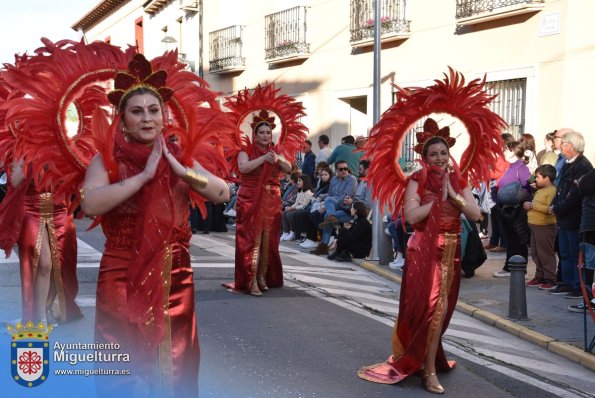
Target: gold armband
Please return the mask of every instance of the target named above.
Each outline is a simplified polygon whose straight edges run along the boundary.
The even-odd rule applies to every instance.
[[[277,163],[278,162],[285,162],[289,164],[289,160],[288,162],[287,160],[283,155],[279,154],[278,157]]]
[[[203,188],[207,186],[208,180],[208,179],[207,175],[197,173],[194,169],[193,169],[189,167],[186,168],[185,181],[188,183],[194,185],[194,184],[198,186],[199,188]]]
[[[457,194],[455,197],[455,198],[452,199],[455,204],[461,209],[465,207],[466,205],[466,201],[461,195]]]

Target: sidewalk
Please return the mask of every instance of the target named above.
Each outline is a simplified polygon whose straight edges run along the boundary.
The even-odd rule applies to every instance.
[[[487,324],[508,332],[524,340],[529,341],[580,364],[589,369],[595,371],[595,355],[584,351],[583,314],[570,312],[567,306],[578,304],[579,300],[566,299],[562,296],[551,295],[535,287],[527,287],[526,291],[528,320],[519,321],[508,318],[510,278],[496,278],[491,275],[496,271],[502,270],[505,254],[488,252],[488,260],[477,270],[474,278],[462,278],[457,310],[473,317]],[[386,278],[400,283],[402,272],[390,270],[387,264],[383,266],[374,261],[353,259],[357,264]],[[587,337],[589,343],[595,332],[595,324],[587,313]],[[527,280],[533,278],[535,270],[534,264],[530,259],[527,268]]]

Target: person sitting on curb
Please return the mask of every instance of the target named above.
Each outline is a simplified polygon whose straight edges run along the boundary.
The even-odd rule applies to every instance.
[[[358,258],[364,258],[368,256],[370,252],[372,244],[372,227],[370,223],[367,219],[368,211],[366,204],[360,201],[354,201],[350,209],[350,213],[354,219],[353,224],[349,229],[342,228],[336,240],[336,249],[334,253],[327,255],[328,259],[334,260],[340,262],[347,262],[351,261],[351,257]]]

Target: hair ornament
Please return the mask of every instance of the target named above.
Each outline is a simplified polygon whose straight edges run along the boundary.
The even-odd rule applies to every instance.
[[[277,125],[273,122],[275,121],[275,117],[273,116],[269,116],[269,114],[266,110],[262,109],[258,114],[253,117],[253,121],[250,125],[253,131],[254,131],[259,124],[264,123],[268,125],[272,132],[276,126]]]
[[[129,63],[127,71],[123,71],[117,72],[114,81],[114,90],[108,93],[107,98],[115,106],[120,107],[122,99],[130,92],[143,87],[159,96],[163,102],[167,102],[173,95],[173,90],[166,86],[167,72],[162,69],[153,72],[151,64],[142,54],[136,54]]]
[[[427,143],[431,138],[436,137],[441,138],[448,147],[449,148],[453,147],[457,139],[450,137],[450,130],[448,126],[446,126],[440,129],[437,123],[434,119],[428,118],[424,123],[422,132],[417,132],[416,136],[418,143],[413,149],[417,153],[422,154],[423,150]]]

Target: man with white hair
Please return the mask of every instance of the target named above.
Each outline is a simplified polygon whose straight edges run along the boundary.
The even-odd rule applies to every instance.
[[[556,215],[558,226],[558,240],[561,263],[562,283],[554,289],[549,291],[550,294],[563,295],[567,298],[578,298],[582,297],[579,274],[577,266],[579,251],[579,232],[581,217],[582,196],[578,188],[577,181],[584,175],[593,169],[589,160],[583,155],[585,142],[582,133],[571,130],[560,136],[559,147],[566,160],[562,167],[555,197],[550,208],[551,212]],[[556,137],[560,131],[558,130]]]

